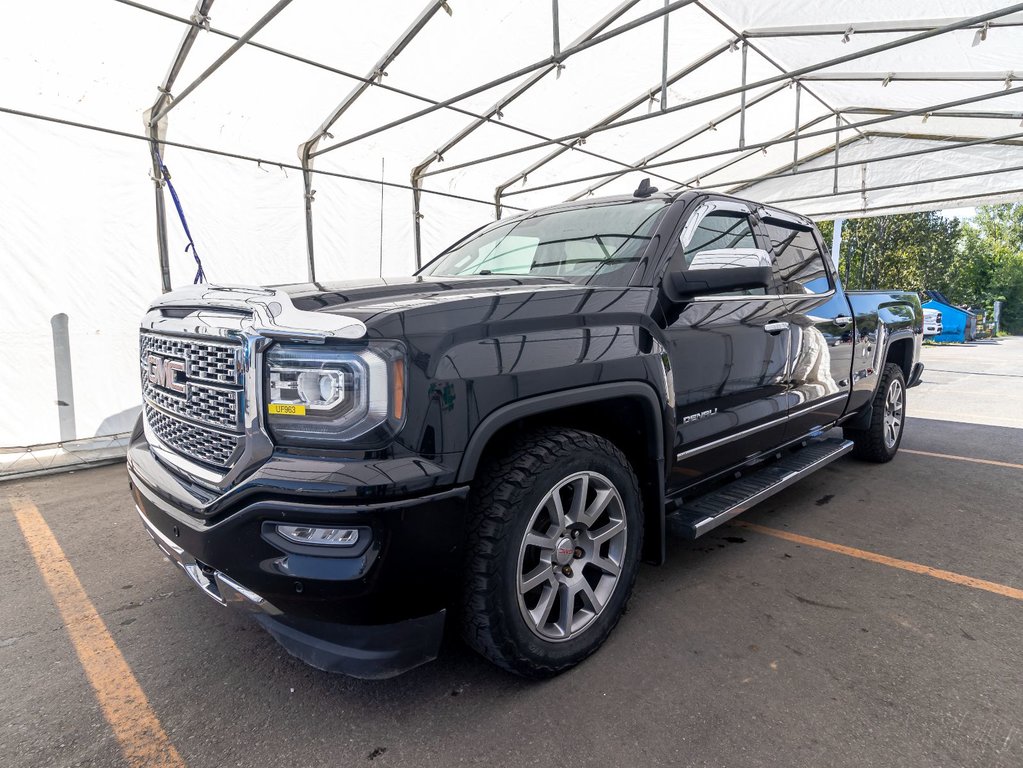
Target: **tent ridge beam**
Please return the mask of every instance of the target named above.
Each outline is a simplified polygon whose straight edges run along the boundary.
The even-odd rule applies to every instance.
[[[239,50],[257,33],[290,4],[293,0],[279,0],[276,4],[242,35],[201,74],[158,112],[153,116],[152,121],[157,122],[165,117],[169,112],[186,98]]]
[[[780,82],[791,80],[808,73],[904,46],[954,31],[967,26],[1023,10],[1023,2],[984,14],[963,19],[949,26],[929,30],[813,64],[802,67],[748,84],[746,90],[757,89]],[[649,115],[636,116],[611,123],[596,130],[602,131],[618,129],[655,117],[684,110],[723,98],[736,95],[743,90],[741,86],[692,100]],[[521,147],[481,158],[477,158],[433,173],[448,172],[461,168],[541,148],[577,138],[582,134],[577,132],[562,136],[550,141]],[[389,125],[370,131],[368,135],[386,129]],[[849,128],[855,129],[854,124],[848,124]],[[1011,88],[1002,93],[1011,93]],[[364,135],[348,141],[365,137]]]

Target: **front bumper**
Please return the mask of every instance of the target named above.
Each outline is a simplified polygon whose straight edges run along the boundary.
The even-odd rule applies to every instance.
[[[339,493],[332,498],[319,494],[307,500],[299,493],[269,497],[242,493],[239,501],[214,516],[202,517],[188,511],[190,506],[163,497],[164,486],[151,487],[146,481],[158,470],[149,463],[158,461],[144,449],[144,437],[130,447],[129,473],[132,494],[143,525],[162,552],[214,601],[252,611],[258,622],[291,653],[316,668],[366,678],[390,677],[435,658],[442,640],[446,610],[457,594],[460,573],[466,486],[412,497],[365,503]],[[272,534],[273,522],[354,527],[366,532],[369,541],[348,551],[288,544]]]

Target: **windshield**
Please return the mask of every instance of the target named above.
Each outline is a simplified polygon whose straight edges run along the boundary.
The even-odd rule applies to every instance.
[[[576,283],[620,287],[627,286],[638,268],[643,252],[661,216],[670,204],[666,199],[619,202],[538,214],[509,222],[496,224],[456,245],[423,270],[423,274],[440,276],[503,275],[525,275],[563,278]]]

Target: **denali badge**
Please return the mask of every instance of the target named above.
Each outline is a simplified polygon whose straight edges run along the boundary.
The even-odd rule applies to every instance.
[[[698,413],[683,417],[682,421],[683,425],[695,422],[716,414],[718,408],[706,410]]]
[[[182,394],[186,393],[186,384],[184,374],[184,361],[176,359],[164,358],[157,355],[149,354],[146,363],[146,373],[148,381],[157,386]]]

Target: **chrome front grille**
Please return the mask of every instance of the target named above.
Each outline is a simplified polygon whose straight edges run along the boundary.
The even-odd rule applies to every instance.
[[[239,345],[235,343],[225,343],[220,341],[210,342],[181,337],[170,336],[142,332],[140,339],[141,356],[143,361],[151,354],[184,360],[186,367],[185,371],[188,378],[211,382],[237,385],[241,383],[241,374],[238,362]]]
[[[151,430],[167,447],[186,458],[219,468],[228,468],[243,443],[244,374],[241,364],[242,348],[240,342],[224,339],[196,339],[142,331],[140,338],[140,368],[146,420]],[[171,360],[179,370],[170,374],[171,381],[152,374],[153,366]]]
[[[240,444],[241,436],[227,434],[198,426],[169,416],[147,404],[145,408],[146,418],[152,430],[166,446],[188,457],[213,465],[223,467],[228,465]]]

